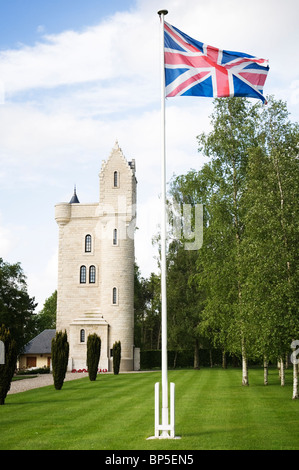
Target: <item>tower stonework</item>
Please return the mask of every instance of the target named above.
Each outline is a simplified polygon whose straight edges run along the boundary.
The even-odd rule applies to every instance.
[[[96,333],[101,337],[101,352],[99,368],[111,371],[113,362],[112,355],[112,348],[115,341],[121,341],[121,371],[133,370],[134,346],[134,236],[136,213],[136,190],[135,161],[128,162],[116,142],[107,161],[103,162],[99,176],[100,182],[99,202],[86,204],[79,202],[76,192],[69,203],[60,203],[55,206],[55,219],[59,227],[58,281],[57,294],[57,331],[66,330],[70,346],[68,370],[86,368],[87,340],[89,334]]]

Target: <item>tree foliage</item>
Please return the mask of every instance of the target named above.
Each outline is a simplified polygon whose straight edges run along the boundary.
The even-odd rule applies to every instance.
[[[138,267],[136,265],[135,270],[134,301],[135,319],[135,346],[144,349],[159,349],[161,342],[161,302],[160,295],[161,289],[160,282],[160,276],[152,272],[148,279],[142,278]]]
[[[203,247],[194,255],[194,262],[186,266],[187,254],[173,249],[170,244],[169,256],[171,260],[168,273],[170,305],[176,302],[175,317],[183,320],[186,307],[195,311],[186,315],[188,325],[183,326],[182,320],[177,323],[185,333],[192,324],[196,325],[201,341],[205,338],[218,348],[235,355],[243,357],[243,383],[248,385],[247,359],[284,357],[290,349],[291,340],[298,336],[298,226],[299,222],[298,205],[299,178],[298,165],[299,132],[298,124],[290,123],[285,103],[270,97],[267,107],[251,103],[243,98],[216,99],[211,122],[211,132],[198,136],[199,151],[210,159],[198,172],[193,170],[174,179],[171,186],[171,196],[181,204],[204,204],[204,224]],[[175,325],[170,321],[169,339],[175,334]],[[196,283],[196,290],[190,290]]]
[[[99,360],[100,360],[101,346],[101,340],[99,336],[95,333],[94,334],[90,334],[88,335],[87,344],[87,365],[89,377],[90,381],[95,381],[97,376]]]
[[[204,284],[207,289],[206,304],[201,324],[211,329],[214,338],[218,338],[223,348],[237,354],[242,354],[246,358],[272,354],[283,355],[290,347],[290,337],[295,333],[298,323],[298,315],[295,308],[298,279],[294,268],[298,250],[298,210],[294,204],[298,197],[298,146],[299,140],[298,125],[289,122],[285,104],[270,97],[267,106],[251,105],[243,99],[216,100],[212,123],[212,132],[199,136],[200,150],[212,158],[208,166],[212,176],[208,187],[209,197],[207,201],[208,220],[204,238],[204,246],[198,263],[205,274],[199,279],[199,285]]]
[[[198,135],[199,152],[209,160],[199,171],[191,170],[186,174],[174,177],[170,183],[169,202],[181,207],[187,203],[193,208],[198,204],[203,204],[203,246],[197,251],[184,250],[184,239],[176,241],[169,236],[167,265],[168,341],[172,348],[190,347],[190,342],[199,342],[200,346],[210,345],[242,360],[242,384],[249,385],[247,360],[274,361],[289,355],[292,341],[299,338],[299,276],[298,267],[299,213],[298,205],[299,185],[298,153],[299,149],[299,125],[290,121],[286,104],[269,96],[267,106],[241,98],[215,99],[210,132]],[[147,304],[143,328],[148,328],[151,318]],[[170,221],[174,217],[170,209]],[[182,224],[187,222],[182,217]]]
[[[121,343],[120,341],[116,341],[113,345],[113,369],[114,375],[118,375],[119,374],[121,359]]]
[[[3,324],[9,330],[11,335],[16,343],[18,354],[22,351],[23,347],[35,336],[36,330],[36,315],[34,315],[34,310],[36,306],[35,299],[30,297],[27,290],[26,278],[22,269],[20,263],[10,264],[0,258],[0,324]]]
[[[9,330],[3,325],[0,328],[0,341],[4,342],[5,354],[5,363],[0,365],[0,405],[3,405],[5,403],[5,399],[10,388],[11,383],[16,367],[17,357],[18,353],[17,348],[17,343],[13,338]]]
[[[67,332],[58,331],[55,336],[52,340],[51,349],[52,364],[53,372],[54,386],[56,390],[61,390],[63,385],[67,368],[69,352],[69,344],[67,340]]]
[[[298,160],[299,126],[290,122],[285,103],[271,99],[260,115],[260,126],[259,147],[251,149],[248,167],[247,187],[244,193],[243,202],[246,209],[244,240],[242,247],[244,290],[244,300],[249,317],[256,330],[254,345],[257,353],[268,358],[283,357],[289,352],[291,341],[298,337],[298,269],[299,213],[298,209],[299,183]]]
[[[57,290],[55,290],[51,296],[45,300],[44,305],[42,309],[36,317],[36,321],[37,335],[46,329],[56,329],[56,323],[57,301]]]

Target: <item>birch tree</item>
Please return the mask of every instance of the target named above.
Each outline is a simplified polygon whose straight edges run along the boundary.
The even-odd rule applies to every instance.
[[[230,349],[239,350],[242,356],[242,385],[248,385],[248,357],[250,344],[247,339],[248,334],[250,330],[243,306],[241,275],[241,258],[240,249],[243,231],[243,209],[241,200],[246,180],[246,174],[249,148],[256,146],[256,130],[255,121],[257,114],[257,108],[249,105],[247,100],[239,98],[216,99],[214,112],[211,119],[212,131],[208,134],[201,134],[198,138],[200,151],[212,160],[210,164],[214,174],[213,197],[215,201],[213,215],[211,212],[211,224],[214,228],[214,234],[215,239],[212,246],[223,244],[229,247],[223,258],[223,268],[228,271],[231,287],[225,294],[225,289],[221,289],[223,294],[219,300],[220,308],[225,308],[230,310]],[[226,224],[216,224],[223,214],[226,214]],[[216,217],[221,207],[224,212]],[[208,310],[211,306],[215,313],[215,306],[207,305]],[[214,249],[210,247],[210,253]],[[223,278],[223,271],[220,277]]]
[[[290,348],[291,343],[298,335],[298,230],[299,216],[298,209],[299,183],[298,160],[299,127],[289,121],[285,103],[270,97],[267,107],[262,109],[259,121],[259,146],[249,151],[249,162],[247,172],[247,183],[243,201],[246,212],[244,219],[245,225],[242,247],[244,291],[244,302],[251,324],[255,325],[256,333],[254,340],[256,353],[264,356],[266,364],[268,359],[279,360],[281,384],[284,385],[284,359]]]
[[[298,159],[299,141],[299,125],[290,122],[285,104],[270,97],[268,106],[254,105],[243,99],[217,99],[211,121],[212,132],[198,136],[200,152],[211,159],[199,172],[192,170],[188,174],[176,178],[171,193],[179,202],[193,204],[204,203],[204,228],[203,245],[196,257],[196,269],[190,277],[196,282],[199,295],[196,299],[199,318],[197,327],[200,335],[209,338],[215,347],[242,357],[242,385],[248,385],[248,358],[264,359],[264,383],[268,384],[268,361],[280,361],[289,353],[292,341],[299,338],[298,300],[299,296],[298,255],[299,214],[298,209],[299,183]],[[298,368],[294,366],[294,398],[298,396]],[[281,383],[284,383],[283,367],[281,373]],[[176,263],[180,258],[172,258]]]

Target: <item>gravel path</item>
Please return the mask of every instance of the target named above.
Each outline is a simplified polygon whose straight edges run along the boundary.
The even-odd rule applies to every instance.
[[[54,385],[52,374],[41,374],[35,378],[31,378],[12,381],[11,385],[10,390],[7,394],[12,394],[21,392],[50,385]],[[88,376],[88,373],[74,373],[68,372],[70,373],[66,373],[65,381],[73,380],[82,378]]]
[[[49,374],[39,374],[36,378],[24,379],[13,381],[12,380],[10,390],[7,394],[12,394],[21,392],[50,385],[54,385],[52,372]],[[88,372],[77,373],[67,372],[65,377],[65,381],[75,380],[81,378],[88,377]],[[145,371],[127,371],[123,373],[138,373],[155,372],[153,371],[149,371],[143,370]],[[112,372],[108,372],[108,374],[112,374]]]

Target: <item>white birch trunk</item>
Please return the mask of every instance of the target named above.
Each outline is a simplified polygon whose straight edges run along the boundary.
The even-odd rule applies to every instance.
[[[248,364],[247,357],[245,351],[244,344],[242,347],[242,384],[243,386],[247,386],[249,385],[248,378]]]
[[[298,365],[294,359],[293,361],[293,394],[292,399],[298,399]]]
[[[279,379],[281,379],[281,363],[279,359],[277,362],[277,366]]]

